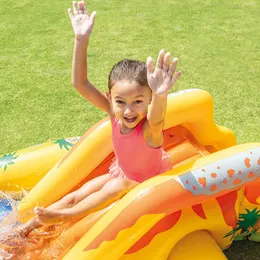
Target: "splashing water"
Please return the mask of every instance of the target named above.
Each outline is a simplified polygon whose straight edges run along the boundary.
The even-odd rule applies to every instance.
[[[11,230],[20,223],[17,221],[18,217],[18,213],[17,208],[19,201],[17,198],[21,197],[21,193],[14,193],[6,194],[0,191],[0,237],[7,232],[11,231]],[[4,248],[0,247],[0,259],[11,259],[12,255],[12,253],[10,253]]]
[[[0,191],[0,235],[4,232],[5,232],[11,229],[16,225],[18,224],[17,222],[18,212],[17,214],[17,209],[18,201],[13,199],[13,197],[9,196],[6,194]]]
[[[36,259],[37,256],[40,259],[58,259],[60,254],[63,250],[63,245],[57,241],[57,243],[48,245],[54,239],[64,234],[71,224],[54,226],[50,229],[48,228],[39,230],[35,230],[27,237],[22,239],[22,243],[20,246],[15,244],[9,243],[5,244],[6,233],[12,232],[16,227],[22,225],[18,221],[18,212],[17,207],[19,203],[22,198],[27,193],[24,191],[7,194],[0,191],[0,260],[4,259],[6,260],[11,259],[22,260],[26,259],[31,260]],[[21,239],[18,234],[17,238]],[[2,241],[1,238],[5,238]]]
[[[0,222],[2,222],[4,218],[5,218],[9,211],[10,213],[12,210],[12,205],[11,205],[9,200],[5,199],[1,199],[0,202]]]

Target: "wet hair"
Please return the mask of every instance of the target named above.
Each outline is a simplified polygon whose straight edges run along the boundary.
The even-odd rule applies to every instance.
[[[147,70],[145,62],[134,60],[125,59],[121,61],[114,65],[109,75],[108,82],[108,86],[109,92],[110,92],[114,84],[119,81],[123,81],[136,82],[142,86],[148,86],[147,77]]]

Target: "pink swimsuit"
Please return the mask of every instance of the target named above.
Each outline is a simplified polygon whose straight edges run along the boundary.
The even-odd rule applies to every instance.
[[[111,124],[112,124],[112,135],[114,150],[116,157],[115,161],[111,165],[109,169],[110,174],[113,178],[118,177],[127,178],[138,182],[142,182],[154,176],[172,169],[170,162],[170,156],[161,148],[152,148],[148,146],[143,136],[142,125],[143,127],[144,120],[141,121],[130,133],[126,135],[122,135],[120,131],[120,126],[121,122],[117,117],[113,117]]]

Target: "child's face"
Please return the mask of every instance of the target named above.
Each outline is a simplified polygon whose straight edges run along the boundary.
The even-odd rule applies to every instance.
[[[116,117],[120,119],[125,126],[129,128],[133,128],[146,116],[147,112],[151,99],[151,89],[147,86],[142,86],[136,82],[118,81],[113,86],[110,93],[110,100],[113,111]]]

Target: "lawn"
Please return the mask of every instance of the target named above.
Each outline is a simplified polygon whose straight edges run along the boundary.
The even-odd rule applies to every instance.
[[[208,91],[213,95],[215,106],[215,119],[218,124],[231,128],[236,134],[238,143],[260,141],[260,83],[260,5],[258,0],[207,0],[203,1],[193,0],[159,0],[131,0],[127,1],[117,0],[111,1],[89,0],[89,9],[97,11],[96,22],[89,48],[89,78],[99,89],[106,91],[108,74],[113,64],[122,59],[127,58],[145,60],[148,55],[155,57],[162,47],[180,59],[179,66],[183,74],[175,89],[200,88]],[[0,58],[1,77],[0,82],[0,154],[27,147],[36,144],[65,137],[82,135],[87,129],[106,115],[95,108],[78,95],[71,85],[71,63],[73,47],[73,34],[66,10],[71,5],[70,1],[59,0],[53,1],[48,0],[36,2],[31,0],[11,1],[0,1],[0,35],[1,39]],[[260,259],[260,244],[249,243],[251,248],[246,255],[244,253],[248,247],[248,243],[244,242],[236,244],[227,252],[229,259]]]

